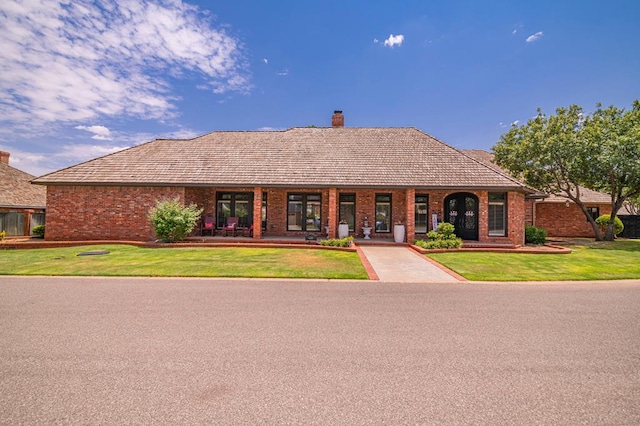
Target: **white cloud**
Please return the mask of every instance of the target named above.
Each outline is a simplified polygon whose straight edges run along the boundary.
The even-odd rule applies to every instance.
[[[396,45],[401,46],[404,40],[404,35],[400,34],[395,36],[392,34],[390,34],[389,38],[387,38],[384,42],[384,46],[389,47],[393,47]]]
[[[283,69],[283,70],[276,73],[279,76],[285,76],[289,75],[289,70],[287,69]]]
[[[267,58],[263,58],[262,60],[264,64],[268,64],[268,59]]]
[[[99,140],[112,140],[111,136],[110,131],[107,127],[96,125],[94,126],[76,126],[75,128],[79,130],[84,130],[88,132],[93,133],[92,139]]]
[[[379,43],[379,40],[376,38],[374,38],[373,41],[375,44]]]
[[[543,32],[541,31],[527,37],[526,41],[527,43],[531,43],[536,41],[543,37]]]
[[[28,122],[30,127],[45,126],[55,122],[65,123],[89,120],[102,116],[126,115],[134,118],[157,119],[175,116],[177,97],[171,94],[170,78],[196,77],[209,89],[219,94],[231,90],[246,92],[250,87],[245,62],[239,42],[224,31],[213,27],[212,17],[197,7],[175,0],[130,0],[115,2],[104,0],[76,0],[69,2],[1,0],[0,7],[0,121],[14,127]]]
[[[516,120],[510,124],[513,126],[518,126],[519,122],[519,120]]]

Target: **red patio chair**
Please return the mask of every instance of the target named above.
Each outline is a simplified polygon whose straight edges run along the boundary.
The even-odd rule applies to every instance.
[[[229,217],[228,216],[226,225],[222,228],[223,234],[225,236],[227,236],[230,231],[233,237],[237,236],[238,217]]]
[[[210,216],[206,216],[203,220],[201,224],[201,236],[205,236],[205,233],[210,232],[211,236],[215,236],[215,218]]]
[[[242,233],[243,236],[252,237],[253,237],[253,232],[254,228],[253,223],[251,226],[243,228]]]

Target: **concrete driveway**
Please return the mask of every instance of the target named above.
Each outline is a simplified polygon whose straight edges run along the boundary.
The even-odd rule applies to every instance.
[[[640,424],[640,282],[606,283],[479,284],[475,283],[424,284],[377,282],[118,278],[38,278],[0,277],[0,424],[522,424]]]

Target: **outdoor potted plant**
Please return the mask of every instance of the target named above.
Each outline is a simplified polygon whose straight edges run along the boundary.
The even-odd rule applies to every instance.
[[[405,228],[404,224],[400,221],[399,221],[394,224],[394,241],[397,243],[403,243],[405,239]]]
[[[347,222],[343,220],[342,219],[339,223],[338,230],[338,238],[344,238],[348,236],[349,234],[349,227]]]

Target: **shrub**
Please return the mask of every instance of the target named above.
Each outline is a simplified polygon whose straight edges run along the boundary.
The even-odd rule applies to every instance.
[[[33,235],[40,238],[43,238],[45,233],[45,225],[38,225],[34,227],[33,226],[32,233]]]
[[[6,234],[6,232],[5,231],[1,231],[0,234],[0,241],[1,241],[5,238]]]
[[[332,239],[323,240],[319,243],[324,246],[341,247],[350,247],[354,240],[353,236],[349,236],[339,239]]]
[[[428,240],[416,240],[414,245],[427,249],[436,249],[441,248],[448,249],[461,247],[462,243],[462,239],[456,237],[454,233],[455,229],[454,225],[447,222],[443,222],[438,225],[437,230],[428,232],[427,235]]]
[[[599,216],[596,220],[596,223],[600,228],[603,233],[605,232],[609,224],[610,224],[611,218],[609,214]],[[621,220],[616,216],[614,222],[614,235],[619,235],[624,230],[624,226]]]
[[[531,244],[540,245],[546,243],[547,233],[545,229],[532,226],[525,226],[525,244]]]
[[[165,242],[173,242],[182,240],[194,229],[199,218],[203,210],[192,204],[186,207],[177,199],[165,201],[158,201],[155,207],[149,211],[148,217],[155,231],[157,236]]]

